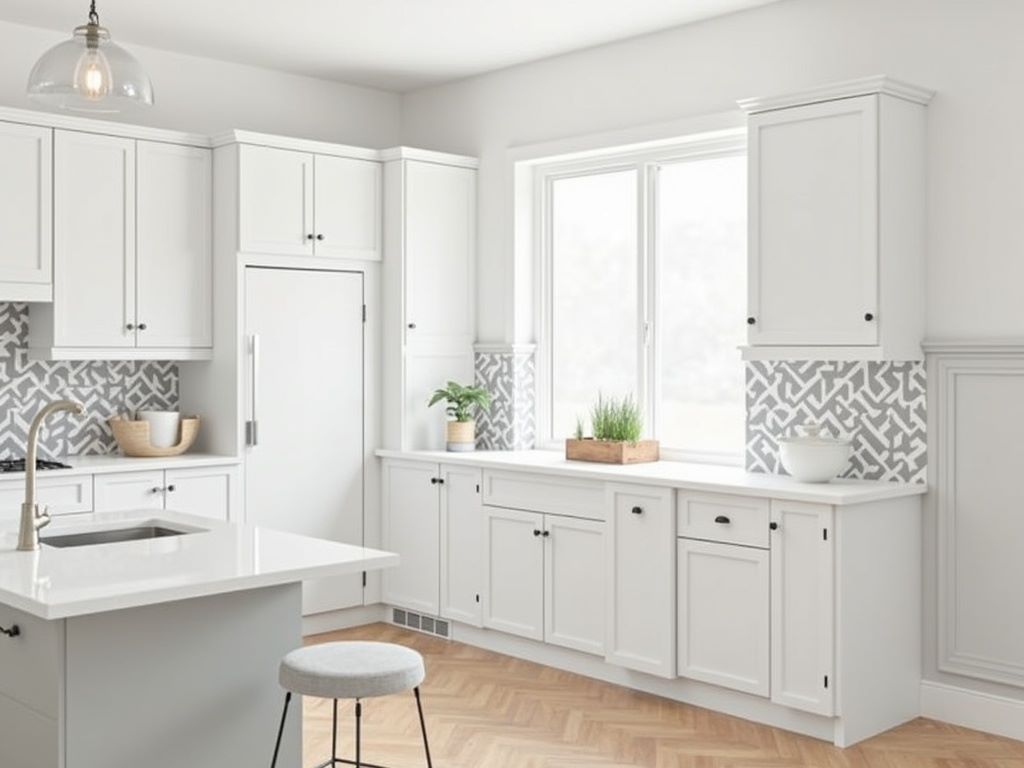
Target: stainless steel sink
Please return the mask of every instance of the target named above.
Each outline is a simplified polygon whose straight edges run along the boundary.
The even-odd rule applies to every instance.
[[[40,540],[42,544],[60,548],[96,545],[101,544],[156,539],[184,535],[195,531],[172,529],[161,525],[153,524],[125,528],[101,530],[59,535],[43,536]]]

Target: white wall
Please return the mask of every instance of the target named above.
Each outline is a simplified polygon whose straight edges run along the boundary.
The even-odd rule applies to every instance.
[[[530,341],[512,336],[508,271],[511,263],[511,197],[506,152],[510,147],[733,109],[737,98],[783,92],[819,83],[883,73],[932,88],[939,92],[929,108],[929,336],[1024,336],[1021,288],[1024,283],[1024,154],[1020,149],[1020,127],[1024,122],[1024,49],[1019,40],[1024,23],[1024,3],[1006,0],[786,0],[745,12],[408,94],[403,101],[403,142],[480,156],[480,199],[479,338],[484,341]]]
[[[145,125],[209,134],[237,128],[379,148],[398,144],[400,121],[400,96],[392,93],[292,75],[259,68],[184,55],[133,45],[128,41],[117,40],[114,27],[115,40],[129,49],[147,69],[155,86],[155,107],[126,115],[101,117]],[[0,48],[3,52],[3,65],[0,69],[0,105],[30,109],[40,109],[24,95],[27,79],[33,64],[45,50],[71,35],[52,31],[0,22]]]

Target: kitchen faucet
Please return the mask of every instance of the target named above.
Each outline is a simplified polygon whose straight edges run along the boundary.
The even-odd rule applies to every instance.
[[[85,411],[81,403],[68,400],[60,400],[51,403],[42,408],[31,423],[27,441],[25,501],[22,505],[18,547],[18,551],[34,551],[39,549],[39,530],[51,522],[51,518],[46,508],[40,511],[36,500],[36,466],[39,432],[46,417],[57,411],[66,411],[76,414],[81,414]]]

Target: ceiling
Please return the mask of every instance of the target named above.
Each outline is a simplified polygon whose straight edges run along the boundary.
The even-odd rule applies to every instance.
[[[102,23],[109,28],[115,40],[401,92],[675,26],[771,2],[767,0],[181,0],[170,2],[137,0],[97,0]],[[69,32],[86,19],[88,0],[0,0],[0,20]]]

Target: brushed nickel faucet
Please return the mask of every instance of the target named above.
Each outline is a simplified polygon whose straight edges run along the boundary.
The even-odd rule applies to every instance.
[[[25,501],[22,505],[18,547],[18,551],[34,551],[39,549],[39,530],[51,522],[51,518],[46,507],[41,512],[36,501],[36,466],[39,432],[46,417],[57,411],[65,411],[81,415],[85,408],[78,402],[67,400],[60,400],[49,404],[40,410],[31,423],[27,441]]]

